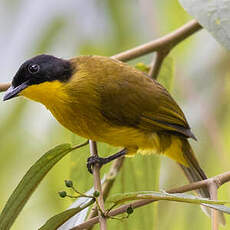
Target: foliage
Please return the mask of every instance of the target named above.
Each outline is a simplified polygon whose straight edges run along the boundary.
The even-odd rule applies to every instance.
[[[220,0],[218,2],[214,1],[209,1],[197,0],[193,1],[187,0],[179,0],[182,5],[186,10],[188,12],[197,19],[199,23],[213,35],[217,40],[219,42],[229,50],[230,48],[230,35],[229,22],[230,18],[229,14],[230,6],[230,1]]]
[[[68,153],[73,150],[69,144],[62,144],[49,151],[40,158],[29,170],[18,185],[10,197],[1,213],[0,220],[0,229],[8,230],[14,222],[16,218],[40,182],[51,168],[61,159]]]

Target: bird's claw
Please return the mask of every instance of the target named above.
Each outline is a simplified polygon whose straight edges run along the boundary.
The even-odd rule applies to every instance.
[[[103,164],[105,164],[104,160],[105,159],[97,156],[92,156],[88,158],[87,161],[87,166],[88,170],[92,175],[93,173],[92,169],[95,164],[99,164],[100,168]]]

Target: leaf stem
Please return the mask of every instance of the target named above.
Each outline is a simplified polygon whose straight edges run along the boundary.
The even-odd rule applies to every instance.
[[[89,144],[89,140],[87,140],[87,141],[83,143],[72,147],[72,150],[76,150],[76,149],[80,148]]]

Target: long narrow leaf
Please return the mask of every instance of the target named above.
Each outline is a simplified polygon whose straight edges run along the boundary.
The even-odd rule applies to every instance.
[[[143,191],[138,192],[128,193],[114,195],[108,200],[116,205],[119,205],[124,203],[128,201],[139,200],[144,199],[165,200],[172,201],[189,203],[198,204],[214,208],[217,210],[230,214],[230,208],[223,205],[223,204],[228,203],[224,201],[220,201],[210,200],[206,198],[203,198],[192,195],[187,194],[183,194],[177,193],[171,194],[164,192]]]
[[[47,221],[39,230],[55,230],[69,219],[76,214],[80,212],[89,206],[94,203],[94,199],[90,199],[87,203],[83,202],[83,205],[78,206],[78,207],[66,210],[65,211],[54,216]]]
[[[53,166],[68,153],[74,149],[68,144],[63,144],[58,146],[57,146],[46,153],[30,168],[18,185],[10,197],[5,206],[0,216],[0,229],[4,230],[8,230],[14,222],[20,212],[33,192],[44,177]]]

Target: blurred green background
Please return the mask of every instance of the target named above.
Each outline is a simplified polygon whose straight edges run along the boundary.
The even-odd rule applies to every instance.
[[[41,53],[47,53],[60,57],[66,58],[84,54],[93,54],[110,56],[151,40],[169,32],[191,19],[176,0],[103,0],[68,0],[64,1],[46,0],[31,1],[27,0],[0,0],[0,82],[10,81],[22,62],[28,58]],[[229,54],[206,31],[202,31],[188,39],[173,50],[171,54],[174,60],[175,68],[174,81],[172,93],[185,113],[192,129],[199,141],[191,141],[202,167],[210,177],[223,172],[229,170],[230,155],[228,149],[230,149],[230,75]],[[42,105],[20,98],[7,102],[0,101],[0,182],[1,186],[0,209],[2,209],[9,196],[29,167],[45,152],[54,146],[63,143],[80,143],[82,138],[77,137],[59,125]],[[57,164],[40,185],[25,207],[13,226],[12,230],[31,229],[37,229],[51,216],[66,209],[73,201],[59,198],[57,192],[64,189],[64,179],[73,179],[78,189],[83,192],[91,188],[92,184],[92,176],[88,174],[85,164],[89,151],[88,146],[70,154]],[[137,229],[176,230],[210,229],[210,220],[202,212],[198,206],[164,201],[138,209],[129,219],[123,221],[109,220],[109,229]],[[155,190],[171,188],[188,183],[176,164],[172,160],[157,156],[137,156],[127,159],[116,181],[112,192],[125,192],[141,190]],[[219,191],[219,199],[230,200],[230,184],[226,184]],[[99,144],[100,154],[110,154],[117,150],[105,144]],[[153,54],[131,61],[131,65],[140,61],[150,64]],[[107,172],[110,166],[105,166],[101,172]],[[229,216],[226,223],[230,224]]]

